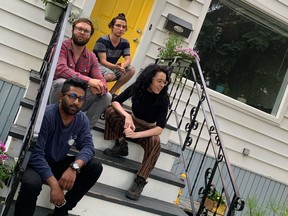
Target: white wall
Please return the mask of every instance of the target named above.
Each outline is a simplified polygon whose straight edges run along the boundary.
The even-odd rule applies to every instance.
[[[0,39],[0,79],[4,80],[17,85],[24,87],[26,86],[29,78],[29,71],[32,69],[39,70],[53,31],[56,24],[52,24],[44,20],[44,5],[41,0],[4,0],[0,2],[0,15],[1,21],[0,32],[1,30]],[[80,9],[84,6],[85,0],[76,0],[74,3],[74,10]],[[70,27],[68,24],[66,35],[70,34]]]

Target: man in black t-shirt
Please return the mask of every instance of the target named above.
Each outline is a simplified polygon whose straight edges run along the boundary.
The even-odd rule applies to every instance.
[[[128,40],[121,37],[126,32],[127,28],[127,22],[124,14],[122,13],[112,19],[108,26],[111,30],[111,34],[103,36],[98,39],[94,47],[93,51],[96,55],[100,64],[100,68],[103,75],[107,82],[118,80],[110,90],[110,92],[115,98],[115,94],[118,89],[130,80],[135,73],[135,68],[130,65],[131,60],[130,57],[130,45]],[[121,63],[117,63],[120,57],[123,57],[125,61]]]

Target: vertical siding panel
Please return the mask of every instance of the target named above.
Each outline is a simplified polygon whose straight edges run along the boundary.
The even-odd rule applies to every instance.
[[[1,81],[0,96],[1,100],[0,107],[0,123],[1,121],[0,128],[0,140],[4,142],[6,139],[11,126],[19,108],[19,104],[21,99],[23,98],[24,93],[24,89],[18,86],[11,84],[7,82]]]
[[[288,186],[279,182],[270,179],[252,172],[232,165],[232,169],[236,180],[236,184],[238,185],[241,198],[243,198],[246,202],[249,197],[250,199],[255,197],[259,207],[266,207],[269,201],[274,201],[279,204],[287,205],[288,201]],[[198,193],[198,190],[205,185],[204,180],[204,175],[207,168],[212,168],[215,162],[214,158],[206,157],[204,162],[202,166],[202,171],[200,172],[200,176],[195,186],[193,196],[193,200],[200,201]],[[188,171],[188,176],[191,185],[193,184],[197,174],[199,166],[203,156],[201,153],[196,152],[193,157],[191,164]],[[177,157],[173,166],[172,171],[174,173],[178,176],[184,171],[183,164]],[[224,175],[225,186],[230,196],[232,195],[232,186],[228,179],[228,175],[225,169],[223,167]],[[222,190],[222,184],[220,178],[219,172],[217,169],[213,182],[218,190]],[[184,153],[187,162],[191,156],[192,152],[190,149],[186,149]],[[245,216],[247,212],[246,206],[242,212],[236,212],[235,216]],[[185,187],[182,194],[183,197],[189,198],[189,194],[187,186]],[[171,148],[180,151],[180,146],[172,143]]]

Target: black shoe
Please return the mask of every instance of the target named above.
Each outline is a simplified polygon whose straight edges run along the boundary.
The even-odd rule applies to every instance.
[[[126,193],[126,197],[130,199],[135,200],[135,201],[138,200],[143,190],[143,189],[147,183],[145,179],[139,176],[137,176],[137,178],[135,180],[133,184]]]
[[[124,139],[120,142],[117,140],[113,148],[109,149],[110,148],[105,149],[103,152],[105,155],[113,157],[126,156],[128,155],[128,144]]]

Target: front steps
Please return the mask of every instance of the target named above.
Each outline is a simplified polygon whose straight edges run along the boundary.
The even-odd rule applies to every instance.
[[[114,141],[105,141],[103,138],[103,121],[99,120],[101,126],[97,125],[92,131],[94,144],[96,149],[96,153],[95,157],[103,164],[103,172],[95,186],[94,186],[71,212],[72,214],[84,216],[98,216],[115,215],[120,216],[137,215],[172,215],[183,216],[187,215],[184,211],[177,206],[173,204],[177,197],[180,188],[185,186],[180,179],[170,172],[175,158],[179,157],[179,153],[170,150],[166,144],[172,128],[165,129],[164,138],[160,140],[165,142],[162,146],[160,157],[148,180],[148,184],[145,187],[139,201],[132,201],[125,197],[125,191],[130,187],[134,180],[137,171],[143,156],[143,151],[141,147],[133,142],[129,142],[129,156],[126,158],[112,158],[105,155],[101,152],[106,148],[110,148],[114,145]],[[28,124],[32,114],[33,100],[35,100],[37,94],[39,83],[37,79],[37,75],[34,70],[31,74],[29,87],[26,92],[25,99],[22,100],[19,112],[9,135],[12,137],[9,147],[9,153],[12,156],[17,156],[20,150],[25,133],[25,128]],[[37,206],[51,209],[55,207],[49,203],[49,187],[45,185],[39,197]],[[71,154],[77,154],[72,149]]]

